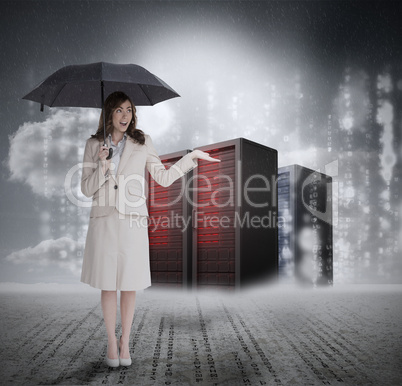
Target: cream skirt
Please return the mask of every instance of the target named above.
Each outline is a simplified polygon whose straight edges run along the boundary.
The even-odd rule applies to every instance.
[[[132,217],[126,216],[122,219],[116,208],[111,215],[90,218],[84,253],[81,277],[81,282],[86,283],[95,288],[106,290],[116,290],[129,291],[145,289],[151,285],[151,278],[149,256],[149,249],[147,217]]]

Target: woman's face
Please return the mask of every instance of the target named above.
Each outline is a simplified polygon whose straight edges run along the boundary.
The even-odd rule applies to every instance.
[[[132,120],[132,107],[131,103],[127,100],[119,105],[114,111],[112,117],[112,119],[114,130],[122,133],[126,132],[127,129]]]

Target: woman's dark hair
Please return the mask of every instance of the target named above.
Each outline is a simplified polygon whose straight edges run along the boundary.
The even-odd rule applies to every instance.
[[[132,121],[130,122],[126,131],[127,135],[133,139],[136,142],[142,145],[145,143],[145,136],[143,131],[137,128],[137,122],[136,109],[129,96],[122,92],[118,91],[114,92],[107,97],[104,104],[106,128],[106,137],[113,132],[113,112],[119,107],[126,101],[130,101],[132,108]],[[91,138],[95,138],[99,140],[103,140],[103,112],[101,112],[98,128],[96,133],[90,136]]]

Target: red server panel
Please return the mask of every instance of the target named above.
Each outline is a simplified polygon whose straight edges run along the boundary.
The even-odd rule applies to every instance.
[[[188,279],[185,270],[187,269],[186,262],[187,257],[183,246],[185,242],[184,238],[186,234],[183,229],[184,225],[183,219],[188,215],[184,211],[183,199],[185,201],[185,178],[177,179],[170,187],[164,187],[159,185],[149,176],[149,190],[148,201],[149,223],[148,231],[149,235],[150,254],[151,276],[153,285],[166,285],[178,287],[185,285]],[[162,162],[167,169],[182,157],[165,159],[161,156]]]
[[[224,148],[209,150],[210,155],[222,161],[218,163],[214,163],[198,160],[197,177],[194,181],[196,189],[195,200],[196,205],[193,211],[193,221],[197,230],[196,237],[197,260],[196,265],[196,281],[198,286],[235,286],[235,229],[234,225],[235,215],[234,205],[235,201],[235,146],[229,146]]]
[[[239,138],[197,148],[222,161],[215,163],[198,160],[198,168],[194,169],[193,238],[193,271],[192,279],[193,288],[214,287],[224,289],[238,289],[254,283],[277,279],[277,224],[275,219],[277,212],[277,201],[275,183],[277,176],[277,151],[243,138]]]

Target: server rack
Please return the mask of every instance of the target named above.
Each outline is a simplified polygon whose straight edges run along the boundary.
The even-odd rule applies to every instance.
[[[278,253],[279,267],[279,281],[287,283],[302,283],[314,285],[333,285],[333,245],[332,222],[332,177],[298,165],[290,165],[278,169],[278,239],[279,249]]]
[[[277,166],[277,151],[262,145],[242,138],[232,140],[196,148],[209,153],[213,157],[219,158],[222,162],[214,163],[198,160],[198,167],[194,169],[193,180],[193,288],[212,287],[236,289],[249,284],[277,277],[277,199],[276,188]]]
[[[192,235],[191,220],[191,186],[192,170],[168,187],[163,187],[157,184],[148,173],[148,201],[149,223],[148,231],[149,237],[151,276],[153,286],[162,286],[177,287],[185,289],[191,287],[192,261],[192,244],[191,239]],[[162,162],[167,169],[191,150],[186,150],[159,156]]]

